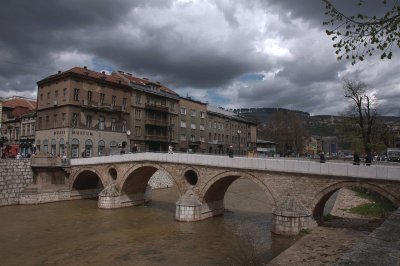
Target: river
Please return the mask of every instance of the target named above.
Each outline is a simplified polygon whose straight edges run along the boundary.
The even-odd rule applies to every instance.
[[[272,218],[271,205],[261,189],[249,180],[239,179],[232,184],[225,195],[225,206],[227,210],[224,215],[197,222],[175,222],[175,202],[179,199],[175,188],[153,190],[153,200],[150,205],[110,210],[98,209],[96,200],[77,200],[30,206],[17,205],[0,208],[0,265],[245,265],[249,265],[254,259],[265,264],[295,242],[296,238],[273,235],[270,231]]]

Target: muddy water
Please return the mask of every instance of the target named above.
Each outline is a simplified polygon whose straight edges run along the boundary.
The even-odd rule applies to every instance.
[[[97,200],[85,200],[62,202],[32,206],[12,206],[0,208],[0,265],[234,265],[247,264],[255,258],[260,262],[267,262],[294,243],[295,239],[291,238],[275,236],[270,233],[271,221],[271,206],[261,189],[249,180],[237,180],[229,189],[225,197],[225,206],[227,211],[224,215],[199,222],[189,223],[174,221],[175,203],[179,199],[174,188],[153,191],[153,200],[150,205],[112,210],[97,209]]]

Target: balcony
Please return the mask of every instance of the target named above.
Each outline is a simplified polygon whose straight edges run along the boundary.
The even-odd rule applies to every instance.
[[[168,140],[168,136],[160,135],[145,135],[144,138],[145,140],[152,141],[158,141],[167,142]]]
[[[153,125],[163,127],[168,127],[169,123],[168,121],[164,120],[150,119],[146,118],[145,120],[145,124],[148,125]]]
[[[85,100],[84,98],[82,107],[89,109],[96,109],[101,111],[112,112],[124,112],[126,111],[126,107],[122,106],[116,106],[114,105],[91,101],[88,101],[86,98]]]
[[[169,110],[170,109],[166,106],[157,105],[148,103],[146,103],[145,106],[146,109],[148,109],[164,112],[168,112]]]

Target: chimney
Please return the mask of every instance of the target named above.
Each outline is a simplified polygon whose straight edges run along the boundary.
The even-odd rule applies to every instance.
[[[84,66],[84,69],[87,69],[87,66]]]
[[[103,76],[105,73],[105,71],[102,71]]]
[[[62,71],[61,72],[59,69],[58,74],[61,74]]]

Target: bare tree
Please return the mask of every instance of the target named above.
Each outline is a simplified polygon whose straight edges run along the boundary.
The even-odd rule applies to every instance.
[[[376,118],[376,111],[373,107],[372,98],[368,91],[368,87],[363,83],[355,80],[343,79],[343,88],[345,93],[345,97],[350,99],[349,114],[353,116],[357,122],[359,132],[361,136],[365,152],[370,156],[373,146],[372,139],[374,126]]]

